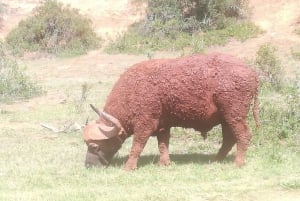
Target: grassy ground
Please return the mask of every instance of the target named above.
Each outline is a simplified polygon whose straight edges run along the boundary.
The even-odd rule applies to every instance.
[[[132,172],[126,172],[122,170],[122,165],[126,162],[132,139],[128,139],[113,161],[112,166],[106,169],[84,169],[84,162],[86,147],[82,139],[80,130],[56,134],[43,128],[39,124],[44,121],[57,126],[62,125],[69,121],[83,123],[86,117],[95,118],[94,114],[86,105],[91,102],[101,107],[114,82],[125,67],[116,69],[111,66],[109,70],[107,66],[97,66],[101,73],[90,72],[89,77],[81,72],[81,79],[75,76],[71,79],[64,77],[60,78],[54,73],[52,79],[48,78],[54,69],[43,75],[43,84],[48,93],[47,97],[42,98],[45,104],[38,104],[25,107],[26,102],[20,103],[20,107],[6,104],[1,106],[0,115],[1,128],[0,139],[1,143],[0,156],[0,200],[6,201],[21,200],[53,200],[57,201],[68,200],[76,201],[103,200],[173,200],[206,200],[213,201],[244,200],[248,201],[257,200],[265,201],[278,200],[300,200],[300,148],[299,127],[296,120],[294,127],[290,127],[290,122],[294,120],[294,116],[287,118],[286,112],[291,106],[299,103],[289,103],[286,98],[289,94],[283,95],[278,93],[262,90],[260,94],[262,128],[255,130],[251,116],[249,120],[253,133],[253,140],[248,152],[246,165],[242,168],[236,168],[233,162],[236,148],[231,152],[224,163],[210,163],[221,144],[220,128],[213,129],[205,142],[195,131],[173,128],[170,148],[172,165],[161,169],[156,164],[158,154],[156,138],[152,138],[148,143],[139,162],[139,170]],[[81,105],[81,87],[86,78],[92,87],[88,93],[87,99]],[[56,104],[51,104],[50,93],[65,95],[64,101]],[[75,65],[90,67],[84,63],[78,61],[72,63],[79,71],[83,69]],[[64,64],[53,64],[57,69],[63,71]],[[38,103],[40,99],[28,100]],[[298,112],[299,108],[292,110]],[[89,64],[94,68],[94,64]]]

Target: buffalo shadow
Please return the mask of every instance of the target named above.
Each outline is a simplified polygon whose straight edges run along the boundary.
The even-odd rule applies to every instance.
[[[210,154],[194,153],[190,153],[188,154],[170,154],[171,163],[172,162],[173,162],[177,165],[192,164],[196,163],[199,164],[207,164],[212,163],[216,155],[217,154]],[[159,155],[151,154],[149,155],[142,155],[139,160],[138,163],[138,167],[142,167],[151,164],[156,164],[158,163]],[[123,166],[126,162],[128,158],[128,156],[123,156],[121,157],[114,157],[111,162],[110,165],[116,167]],[[232,163],[235,159],[234,155],[231,154],[226,157],[222,163]]]

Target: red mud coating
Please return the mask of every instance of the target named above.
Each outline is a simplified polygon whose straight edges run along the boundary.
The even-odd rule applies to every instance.
[[[159,165],[168,165],[170,162],[168,149],[171,127],[176,127],[193,128],[198,131],[205,133],[212,129],[215,125],[222,124],[223,143],[215,159],[219,161],[224,159],[235,143],[237,143],[237,153],[235,161],[237,166],[244,165],[244,158],[251,136],[246,120],[249,109],[252,99],[254,99],[254,107],[253,112],[257,125],[258,121],[257,93],[259,83],[257,73],[246,65],[240,60],[231,56],[216,53],[207,55],[197,55],[176,59],[165,59],[145,61],[134,65],[125,72],[121,76],[113,88],[104,107],[104,111],[117,118],[121,123],[127,134],[125,138],[132,134],[134,135],[132,147],[125,169],[129,170],[137,168],[137,161],[148,139],[152,134],[157,136],[160,155]]]

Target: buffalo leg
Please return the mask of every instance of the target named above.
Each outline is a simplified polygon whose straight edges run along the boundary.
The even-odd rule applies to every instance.
[[[150,120],[144,122],[148,122],[146,123],[141,122],[134,130],[134,134],[133,141],[131,149],[129,156],[129,158],[126,163],[124,167],[125,170],[133,170],[137,168],[137,163],[141,153],[143,150],[149,138],[156,129],[157,129],[158,121],[155,120],[150,123],[152,121]]]
[[[141,135],[143,136],[138,135],[134,135],[132,147],[130,153],[129,158],[126,163],[124,167],[124,169],[130,171],[128,170],[133,170],[137,168],[137,163],[141,153],[143,150],[145,146],[148,139],[149,139],[150,135],[146,134],[147,135]]]
[[[169,145],[170,133],[170,129],[160,132],[157,136],[158,143],[158,147],[160,154],[159,163],[157,163],[161,166],[166,166],[170,164],[169,149],[168,151]]]
[[[236,140],[231,129],[227,124],[223,123],[222,126],[222,132],[223,140],[222,145],[215,159],[216,161],[220,161],[224,160],[224,159],[227,155],[230,150],[231,150],[233,146],[236,142]]]
[[[234,125],[233,130],[237,140],[237,153],[235,161],[236,165],[239,167],[243,165],[244,165],[244,160],[251,138],[252,137],[247,124],[246,121],[247,120],[243,120]]]

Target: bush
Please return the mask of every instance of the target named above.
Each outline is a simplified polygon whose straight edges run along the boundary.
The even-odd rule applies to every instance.
[[[279,141],[287,139],[293,140],[298,135],[300,131],[300,85],[299,78],[290,80],[289,82],[283,82],[282,89],[279,93],[272,91],[268,88],[261,89],[260,108],[260,116],[262,128],[260,129],[262,133],[258,135],[254,136],[257,142],[263,144],[269,142]]]
[[[245,15],[247,6],[247,1],[243,0],[169,0],[149,0],[148,3],[147,16],[145,20],[135,25],[139,34],[148,35],[168,36],[174,34],[174,32],[186,32],[191,34],[199,31],[200,30],[215,29],[224,28],[229,18],[240,18]]]
[[[250,37],[256,36],[259,30],[255,25],[240,19],[246,15],[247,5],[247,0],[158,0],[148,0],[147,17],[142,21],[132,26],[124,36],[120,36],[115,42],[112,42],[106,50],[110,53],[120,52],[139,53],[144,53],[148,51],[163,50],[181,50],[187,46],[191,47],[193,53],[196,51],[202,51],[205,47],[217,44],[225,44],[231,38],[236,38],[240,40],[244,40]]]
[[[299,48],[295,49],[297,48],[293,49],[295,48],[291,48],[291,54],[294,59],[299,60],[300,60],[300,52]]]
[[[263,85],[264,85],[271,88],[276,90],[280,90],[282,88],[283,84],[284,71],[282,69],[280,60],[277,58],[276,53],[276,48],[267,43],[268,44],[261,45],[256,54],[255,64],[257,67],[261,72],[263,76],[262,81]]]
[[[135,28],[131,28],[126,34],[120,36],[117,40],[110,43],[108,47],[104,50],[109,53],[131,53],[135,54],[146,53],[150,51],[165,50],[182,50],[186,47],[190,47],[191,51],[190,53],[194,53],[201,52],[207,47],[214,45],[224,45],[232,38],[242,41],[255,36],[260,31],[258,27],[251,23],[242,21],[240,22],[232,23],[232,24],[223,29],[215,30],[209,30],[205,32],[199,33],[190,34],[185,32],[181,32],[175,33],[166,37],[159,37],[156,35],[150,35],[144,36],[138,33]]]
[[[2,42],[0,42],[0,102],[5,101],[9,101],[17,99],[28,98],[40,95],[42,91],[41,87],[36,84],[37,83],[31,81],[28,76],[24,74],[24,72],[25,68],[19,67],[17,63],[14,59],[9,57],[6,53],[5,48]]]
[[[7,43],[12,46],[14,51],[21,54],[25,51],[45,51],[49,53],[73,55],[86,53],[88,50],[99,47],[99,40],[92,28],[90,20],[79,14],[77,10],[63,6],[63,4],[59,3],[55,0],[47,0],[35,10],[35,15],[19,23],[18,27],[10,32],[6,39]]]

